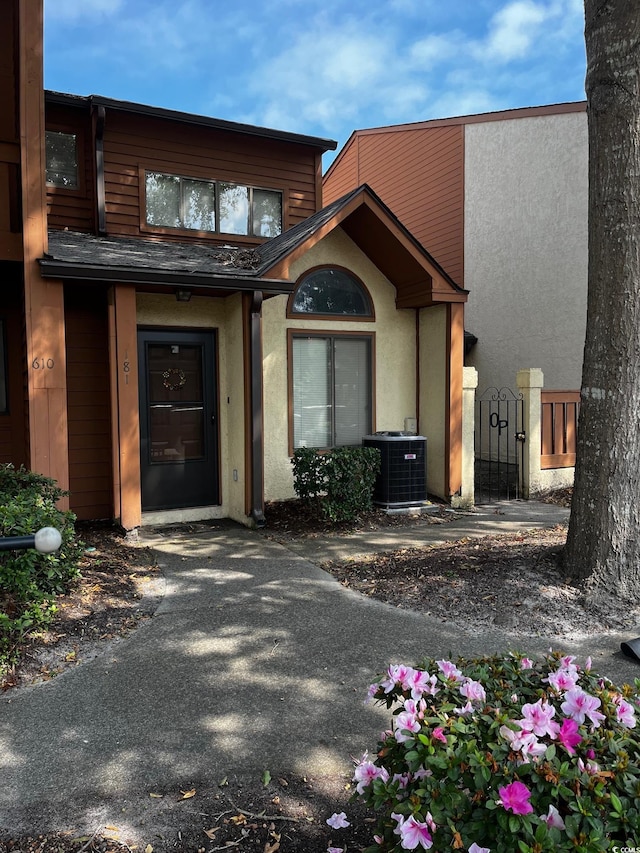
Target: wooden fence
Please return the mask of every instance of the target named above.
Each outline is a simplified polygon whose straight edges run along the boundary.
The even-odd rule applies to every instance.
[[[577,424],[580,405],[580,391],[548,391],[542,390],[541,395],[542,420],[541,429],[541,469],[565,468],[575,466]]]

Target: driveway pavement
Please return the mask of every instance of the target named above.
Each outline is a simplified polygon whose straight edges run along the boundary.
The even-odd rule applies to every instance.
[[[101,655],[46,683],[0,696],[0,830],[12,835],[61,827],[91,833],[100,825],[115,825],[130,838],[146,842],[162,822],[162,800],[149,797],[153,792],[178,792],[218,783],[223,777],[257,778],[268,768],[273,776],[289,772],[321,778],[349,771],[352,757],[375,747],[380,729],[388,724],[388,713],[362,703],[369,683],[392,661],[416,662],[422,656],[469,656],[515,648],[528,653],[544,651],[554,642],[539,638],[526,643],[495,632],[470,634],[448,624],[378,603],[343,588],[312,561],[329,557],[413,544],[555,524],[567,516],[566,510],[528,501],[476,511],[418,534],[415,528],[312,541],[287,548],[241,527],[226,525],[186,534],[178,529],[144,536],[155,550],[164,576],[164,595],[155,616],[127,638],[107,646]],[[565,651],[594,658],[594,668],[619,683],[640,676],[640,665],[619,653],[620,640],[640,635],[640,627],[631,624],[625,636],[593,638],[586,644],[563,643]]]

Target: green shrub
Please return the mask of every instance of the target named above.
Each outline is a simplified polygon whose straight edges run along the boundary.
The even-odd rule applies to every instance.
[[[21,536],[30,535],[47,526],[58,528],[62,539],[60,550],[51,554],[41,554],[34,549],[16,550],[0,552],[0,668],[10,662],[16,647],[27,631],[46,624],[55,611],[54,597],[65,591],[72,580],[78,576],[78,563],[82,545],[76,540],[74,528],[75,517],[73,513],[59,511],[54,503],[66,494],[53,480],[21,468],[17,471],[12,465],[1,465],[0,470],[0,537]]]
[[[350,522],[355,520],[359,514],[372,508],[372,495],[376,477],[380,469],[380,453],[378,449],[369,447],[341,447],[325,453],[318,453],[315,449],[301,448],[296,450],[293,457],[294,479],[294,489],[300,499],[309,502],[317,501],[320,511],[325,518],[335,522]]]

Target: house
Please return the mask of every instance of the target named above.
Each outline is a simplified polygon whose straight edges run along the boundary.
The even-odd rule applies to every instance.
[[[5,297],[0,316],[5,355],[0,404],[0,461],[25,465],[56,480],[69,491],[68,504],[80,519],[116,519],[126,529],[159,522],[228,517],[246,524],[263,523],[265,502],[293,496],[291,454],[298,445],[322,448],[359,443],[367,433],[411,427],[427,435],[428,490],[454,502],[465,501],[461,450],[464,306],[467,294],[368,186],[362,184],[322,207],[321,158],[335,142],[101,97],[42,92],[42,0],[10,0],[9,26],[2,31],[2,123],[0,127],[0,261]]]
[[[457,283],[470,292],[465,317],[468,351],[466,363],[478,370],[479,389],[513,387],[517,369],[542,368],[547,389],[579,389],[586,318],[587,271],[588,153],[586,103],[578,102],[435,120],[355,131],[324,175],[324,199],[327,203],[366,181]]]

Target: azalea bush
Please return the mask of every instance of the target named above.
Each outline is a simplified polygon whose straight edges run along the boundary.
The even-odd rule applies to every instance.
[[[592,671],[589,659],[581,668],[574,657],[551,653],[537,663],[517,654],[464,661],[431,660],[416,668],[394,664],[370,689],[368,698],[393,709],[391,729],[384,732],[374,759],[365,754],[355,769],[356,794],[380,815],[370,853],[420,849],[477,853],[543,853],[549,851],[592,853],[640,846],[640,737],[636,726],[640,681],[619,690]]]
[[[0,465],[0,537],[10,537],[34,534],[43,527],[55,527],[60,531],[62,539],[61,547],[54,553],[40,553],[33,548],[7,551],[0,553],[0,675],[14,662],[18,646],[28,633],[47,624],[55,614],[55,597],[66,590],[79,573],[78,566],[81,548],[74,529],[75,514],[58,510],[56,504],[67,492],[60,489],[54,480],[24,469],[16,469],[11,465]]]

